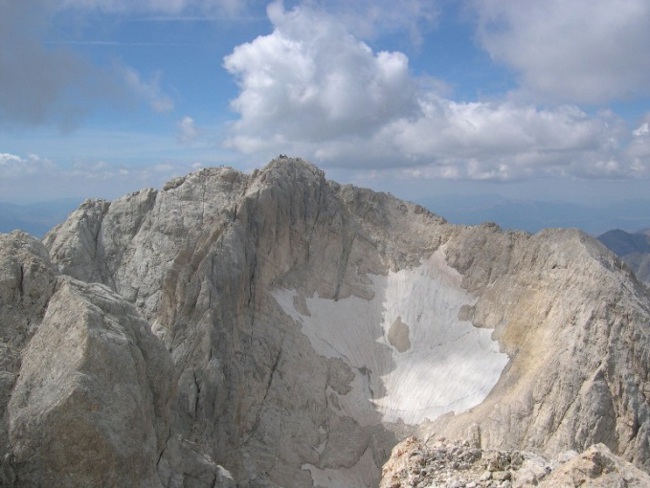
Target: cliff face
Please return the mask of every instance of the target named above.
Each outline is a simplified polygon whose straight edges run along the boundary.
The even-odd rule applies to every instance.
[[[162,191],[144,190],[111,202],[87,201],[40,243],[22,234],[3,235],[0,241],[0,290],[3,333],[1,447],[6,482],[20,486],[60,476],[59,485],[122,485],[122,476],[140,486],[320,486],[375,487],[392,447],[406,435],[443,435],[463,439],[469,430],[483,447],[531,449],[550,455],[600,442],[646,470],[650,469],[648,390],[650,302],[644,290],[611,253],[578,231],[547,231],[534,235],[499,231],[495,226],[455,227],[421,208],[386,195],[327,181],[320,170],[300,160],[281,158],[249,176],[227,168],[209,169],[169,182]],[[73,458],[79,467],[64,478],[63,469]]]

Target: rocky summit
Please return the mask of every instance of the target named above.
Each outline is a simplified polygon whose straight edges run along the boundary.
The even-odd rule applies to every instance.
[[[508,486],[528,473],[530,484],[579,479],[580,469],[642,480],[650,465],[650,296],[625,265],[599,242],[576,230],[545,230],[536,234],[502,231],[496,225],[454,226],[421,207],[381,193],[328,181],[321,170],[302,160],[280,157],[250,176],[229,168],[209,168],[168,182],[161,190],[146,189],[113,201],[88,200],[41,241],[21,232],[0,235],[0,473],[2,486],[228,487],[347,488],[387,486]],[[456,473],[461,466],[475,478]]]

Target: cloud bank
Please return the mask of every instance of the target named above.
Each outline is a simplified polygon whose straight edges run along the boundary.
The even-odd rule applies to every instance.
[[[491,180],[510,180],[543,175],[620,178],[648,175],[649,160],[638,150],[631,151],[638,138],[627,130],[622,120],[606,110],[591,116],[574,104],[564,104],[542,107],[511,97],[491,101],[462,102],[444,97],[410,73],[407,56],[399,52],[373,52],[369,46],[352,35],[338,18],[314,7],[303,5],[287,10],[279,3],[272,3],[267,10],[274,32],[237,47],[224,60],[224,67],[238,80],[240,92],[231,107],[240,117],[232,126],[227,145],[242,152],[266,158],[281,152],[299,154],[329,166],[372,168],[408,168],[409,174],[440,178]]]
[[[38,201],[60,198],[64,195],[77,197],[90,195],[103,198],[114,198],[136,189],[154,186],[159,187],[172,178],[196,170],[200,165],[174,162],[162,163],[144,166],[139,166],[123,164],[117,165],[101,161],[78,161],[68,167],[34,154],[23,156],[10,153],[0,153],[0,193],[3,201],[34,201],[34,195],[38,195]]]
[[[547,101],[582,103],[601,103],[633,97],[650,95],[650,58],[647,54],[647,47],[650,43],[650,2],[643,0],[624,0],[613,2],[606,0],[546,0],[542,2],[523,2],[516,0],[472,0],[472,6],[478,18],[478,37],[482,45],[494,59],[514,69],[519,74],[522,92]]]
[[[599,0],[524,2],[516,0],[463,0],[465,10],[475,29],[477,45],[517,76],[517,88],[492,99],[458,100],[433,71],[426,79],[415,77],[405,53],[371,48],[377,38],[407,34],[416,46],[426,31],[436,29],[445,5],[437,0],[374,1],[310,0],[294,2],[287,8],[277,0],[266,8],[272,31],[235,47],[222,64],[238,84],[239,92],[230,104],[235,116],[224,137],[225,146],[261,163],[280,153],[298,155],[327,167],[386,171],[406,177],[506,181],[549,176],[575,178],[647,178],[650,174],[650,114],[632,126],[603,105],[650,95],[650,58],[644,51],[650,40],[650,4],[645,0],[623,0],[615,3]],[[52,124],[72,128],[88,113],[115,100],[139,100],[154,115],[177,121],[168,136],[186,149],[204,135],[189,114],[182,118],[169,116],[183,101],[183,95],[172,97],[166,91],[164,71],[141,72],[118,61],[103,69],[78,55],[68,46],[43,44],[50,20],[56,15],[110,15],[124,20],[155,13],[165,19],[185,15],[249,15],[261,3],[244,0],[35,0],[0,1],[0,126]],[[8,177],[48,163],[46,159],[3,154],[0,158],[0,176]]]

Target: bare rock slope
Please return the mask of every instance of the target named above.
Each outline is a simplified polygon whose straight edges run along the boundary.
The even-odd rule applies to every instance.
[[[87,201],[41,243],[18,233],[0,239],[0,314],[3,323],[0,445],[6,482],[16,486],[45,485],[58,476],[58,486],[122,486],[127,477],[131,486],[354,487],[378,486],[382,467],[395,443],[409,435],[440,435],[463,439],[469,431],[482,448],[531,450],[548,456],[601,443],[645,470],[650,469],[649,428],[650,302],[645,290],[613,254],[588,236],[574,230],[548,230],[535,235],[502,231],[495,226],[455,227],[420,207],[379,193],[327,181],[320,170],[300,160],[281,158],[249,176],[228,168],[210,168],[169,182],[161,191],[143,190],[112,202]],[[61,471],[71,462],[79,469]]]

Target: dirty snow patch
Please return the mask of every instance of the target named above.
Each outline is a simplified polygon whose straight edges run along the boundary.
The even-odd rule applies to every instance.
[[[302,325],[302,330],[317,353],[330,358],[340,358],[352,368],[357,377],[352,383],[353,391],[339,398],[345,412],[363,425],[368,423],[368,402],[380,413],[382,422],[395,422],[401,419],[405,424],[416,425],[451,411],[459,413],[481,403],[496,383],[508,360],[507,355],[499,352],[498,343],[491,340],[491,330],[475,328],[471,323],[458,318],[461,306],[475,304],[476,298],[461,288],[461,276],[445,262],[443,253],[438,251],[418,267],[390,273],[386,276],[371,275],[374,299],[366,300],[354,296],[336,301],[313,296],[298,300],[306,304],[309,314],[299,312],[294,305],[298,296],[295,290],[275,290],[272,294],[285,312]],[[366,400],[365,405],[358,401],[360,396]]]

